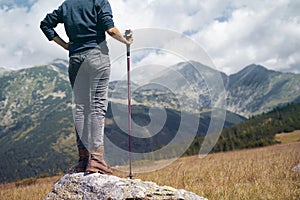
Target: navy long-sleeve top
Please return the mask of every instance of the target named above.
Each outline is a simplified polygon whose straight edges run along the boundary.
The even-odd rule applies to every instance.
[[[105,32],[109,29],[114,27],[114,25],[111,7],[108,0],[65,0],[59,8],[51,13],[47,14],[44,20],[41,20],[40,27],[50,42],[55,36],[59,36],[54,29],[59,23],[63,23],[65,28],[66,33],[69,38],[69,41],[73,43],[69,47],[69,54],[71,55],[74,53],[86,50],[87,49],[93,48],[103,42],[104,42],[106,47],[105,39],[106,40]]]

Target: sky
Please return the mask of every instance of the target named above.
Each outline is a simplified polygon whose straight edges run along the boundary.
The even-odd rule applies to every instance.
[[[140,35],[146,29],[164,30],[178,34],[187,40],[192,41],[205,51],[213,63],[215,68],[227,74],[232,74],[253,63],[263,65],[269,69],[286,72],[300,73],[300,0],[242,0],[141,0],[109,0],[113,11],[115,25],[123,32],[126,28],[130,28],[137,33],[136,43],[138,43],[137,39],[144,40]],[[63,0],[0,0],[0,67],[11,69],[17,69],[50,63],[56,58],[68,59],[68,53],[57,45],[48,41],[39,28],[40,21],[44,18],[47,13],[51,12],[61,4]],[[133,60],[135,65],[152,64],[155,59],[156,65],[171,65],[183,59],[175,59],[181,56],[170,53],[155,51],[148,51],[148,53],[138,52]],[[171,46],[188,51],[192,58],[199,57],[199,52],[184,46],[184,42],[173,42]],[[59,25],[56,30],[65,40],[69,40],[64,33],[63,26]],[[159,43],[163,43],[161,38],[157,38]],[[148,33],[146,37],[152,37]]]

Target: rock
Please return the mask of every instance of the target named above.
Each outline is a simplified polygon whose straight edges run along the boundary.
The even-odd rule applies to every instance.
[[[300,164],[297,165],[292,168],[293,173],[294,172],[296,172],[300,171]]]
[[[114,176],[102,175],[98,173],[91,174],[77,173],[71,174],[66,174],[59,180],[54,185],[51,193],[48,194],[45,198],[45,200],[116,200],[166,200],[170,199],[175,200],[205,200],[206,198],[201,197],[191,192],[166,186],[159,186],[155,183],[142,181],[139,179],[132,179],[121,178]]]

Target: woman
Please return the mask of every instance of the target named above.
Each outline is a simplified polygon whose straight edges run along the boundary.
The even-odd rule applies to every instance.
[[[107,94],[110,72],[110,63],[106,41],[105,32],[117,40],[127,45],[131,45],[133,41],[132,36],[124,38],[118,29],[114,24],[111,7],[108,0],[65,0],[59,8],[51,13],[46,15],[45,19],[41,22],[40,27],[50,42],[53,41],[65,49],[69,51],[69,78],[73,89],[75,104],[75,116],[74,116],[79,156],[79,161],[75,169],[76,172],[97,172],[105,174],[112,174],[105,161],[103,156],[104,150],[103,135],[104,137],[104,121],[107,108]],[[70,42],[66,42],[58,35],[54,29],[59,23],[63,23]],[[91,132],[91,143],[90,145],[88,133]]]

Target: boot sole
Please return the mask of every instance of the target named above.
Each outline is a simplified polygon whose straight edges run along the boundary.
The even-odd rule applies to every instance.
[[[85,170],[87,171],[85,172],[92,173],[97,173],[109,175],[112,175],[114,173],[106,171],[94,168],[89,168]]]

